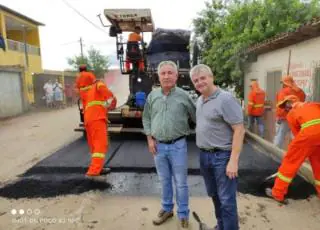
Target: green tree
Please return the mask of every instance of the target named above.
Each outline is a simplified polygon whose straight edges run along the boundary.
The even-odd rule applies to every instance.
[[[239,96],[243,98],[243,86],[244,82],[243,75],[245,64],[249,57],[243,51],[251,45],[257,43],[274,36],[282,32],[288,32],[296,30],[302,24],[308,21],[314,17],[320,15],[320,0],[314,0],[305,1],[299,0],[230,0],[225,4],[221,1],[212,0],[211,2],[207,2],[204,10],[200,12],[198,17],[194,19],[195,35],[192,39],[199,44],[201,51],[202,63],[211,66],[216,77],[217,84],[234,85]]]
[[[88,54],[83,56],[76,56],[67,59],[68,63],[76,72],[81,64],[86,64],[89,70],[93,71],[97,78],[102,78],[106,72],[107,72],[110,65],[109,59],[108,57],[101,54],[100,51],[92,47],[88,50]]]

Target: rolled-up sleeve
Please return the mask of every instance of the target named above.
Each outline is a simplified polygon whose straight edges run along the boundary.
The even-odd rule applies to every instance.
[[[151,110],[150,105],[151,107],[150,102],[150,95],[149,95],[144,106],[144,109],[142,117],[142,121],[145,134],[146,135],[151,135]]]
[[[244,117],[243,119],[243,114],[242,109],[240,104],[236,99],[235,97],[228,93],[225,93],[223,98],[221,108],[222,106],[222,114],[223,118],[228,124],[233,125],[239,124],[243,123]]]

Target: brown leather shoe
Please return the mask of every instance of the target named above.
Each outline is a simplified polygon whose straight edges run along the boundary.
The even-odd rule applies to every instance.
[[[154,225],[160,225],[170,218],[173,217],[173,212],[171,211],[172,212],[167,212],[161,209],[158,214],[157,216],[158,217],[154,219],[153,222]]]
[[[184,228],[188,228],[189,224],[189,223],[188,219],[181,219],[180,222],[181,227]]]

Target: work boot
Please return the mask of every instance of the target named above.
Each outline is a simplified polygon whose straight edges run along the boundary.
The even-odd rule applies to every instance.
[[[105,175],[110,173],[111,171],[111,169],[109,168],[103,168],[100,173],[101,175]]]
[[[100,182],[106,182],[106,175],[87,175],[86,173],[85,178],[95,181]]]
[[[287,199],[281,200],[277,200],[272,194],[272,188],[266,188],[265,191],[266,196],[273,199],[274,200],[281,204],[286,205],[288,204],[288,200]]]
[[[153,222],[154,225],[160,225],[170,218],[173,217],[173,211],[167,212],[162,209],[161,209],[158,214],[157,216],[158,217],[154,219]]]
[[[181,218],[183,219],[180,219],[180,224],[182,228],[188,228],[189,224],[189,223],[188,219],[184,218]]]

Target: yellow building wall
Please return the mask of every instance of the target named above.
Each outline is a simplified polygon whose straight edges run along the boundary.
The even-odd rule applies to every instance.
[[[7,30],[7,39],[9,39],[22,42],[24,41],[23,39],[23,35],[22,31],[16,30]]]
[[[23,85],[25,97],[27,98],[29,103],[34,103],[33,77],[32,73],[38,73],[43,72],[42,65],[42,61],[41,56],[37,55],[28,55],[29,67],[26,66],[25,57],[25,53],[16,51],[8,50],[8,48],[5,52],[0,48],[0,65],[5,66],[20,65],[18,66],[24,67],[24,74]],[[18,41],[23,41],[23,36],[21,32],[13,30],[9,31],[6,31],[5,16],[9,16],[17,20],[26,25],[33,27],[33,30],[27,33],[27,43],[35,46],[40,47],[39,31],[36,25],[34,25],[15,16],[6,12],[0,11],[0,31],[5,39],[7,38]]]
[[[3,37],[5,38],[6,36],[5,22],[4,15],[1,10],[0,12],[0,32],[1,32]]]
[[[34,29],[32,30],[27,32],[26,36],[26,40],[28,44],[35,46],[40,47],[40,43],[38,33],[38,29]],[[24,31],[14,30],[7,30],[7,38],[13,40],[17,41],[22,42],[24,43],[23,32]]]
[[[39,34],[38,28],[36,28],[32,30],[27,32],[27,43],[34,46],[40,47],[40,43]]]
[[[28,55],[29,59],[29,68],[25,68],[25,75],[24,73],[25,78],[23,84],[24,82],[24,89],[25,95],[28,99],[29,103],[34,103],[34,97],[33,86],[32,73],[38,73],[43,71],[42,68],[42,64],[41,57],[36,55]],[[0,65],[14,65],[25,66],[25,57],[24,53],[13,51],[8,50],[4,53],[1,49],[0,52]]]
[[[4,32],[2,32],[4,27],[3,23],[2,14],[0,10],[0,33],[3,35],[2,33]]]

